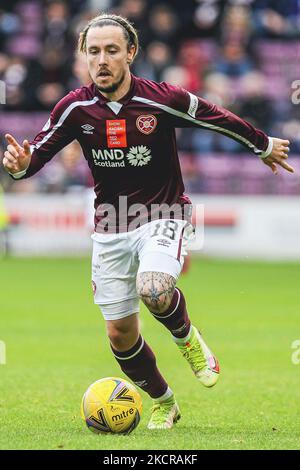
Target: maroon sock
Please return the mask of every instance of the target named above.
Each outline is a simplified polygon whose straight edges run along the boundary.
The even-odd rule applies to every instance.
[[[169,308],[164,312],[159,314],[151,312],[153,316],[167,328],[172,334],[174,336],[178,338],[183,338],[188,335],[190,328],[191,324],[186,308],[186,304],[184,296],[182,292],[176,286]]]
[[[153,398],[161,397],[168,389],[168,385],[160,373],[156,365],[156,359],[153,352],[141,336],[141,334],[136,344],[129,350],[125,352],[120,352],[116,350],[111,346],[112,351],[123,372],[138,386],[146,392]]]

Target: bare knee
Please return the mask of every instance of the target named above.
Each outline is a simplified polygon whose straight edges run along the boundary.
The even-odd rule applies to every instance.
[[[139,335],[139,331],[138,318],[137,313],[123,319],[106,321],[107,334],[112,345],[116,350],[121,351],[126,351],[135,345],[138,339]]]
[[[137,291],[140,298],[150,311],[154,313],[162,313],[166,311],[170,305],[173,296],[176,283],[176,279],[169,274],[158,272],[152,272],[143,272],[138,274],[137,279]]]

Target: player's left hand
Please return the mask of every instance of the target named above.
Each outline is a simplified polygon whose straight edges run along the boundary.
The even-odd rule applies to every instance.
[[[290,141],[277,138],[273,138],[273,148],[271,153],[267,157],[262,159],[263,163],[264,163],[271,168],[272,172],[276,175],[278,174],[278,170],[277,165],[294,174],[294,168],[289,165],[286,161],[288,157]]]

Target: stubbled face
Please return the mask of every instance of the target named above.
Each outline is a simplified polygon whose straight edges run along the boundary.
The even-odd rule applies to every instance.
[[[88,69],[92,80],[101,92],[109,93],[115,92],[123,82],[125,77],[129,72],[129,62],[133,59],[134,51],[134,46],[128,52],[128,45],[122,28],[118,26],[107,25],[102,27],[93,27],[89,29],[86,40],[87,60]]]

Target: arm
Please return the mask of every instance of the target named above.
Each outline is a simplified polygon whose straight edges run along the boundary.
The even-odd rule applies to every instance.
[[[11,134],[5,134],[8,144],[6,152],[4,153],[3,164],[7,172],[15,179],[21,179],[30,177],[39,171],[46,163],[52,159],[54,155],[71,142],[74,138],[71,130],[70,115],[72,108],[69,95],[66,95],[55,107],[50,116],[49,120],[42,130],[37,135],[33,141],[24,140],[21,146]]]
[[[261,159],[264,163],[270,167],[274,174],[277,174],[277,164],[289,172],[294,172],[294,169],[285,162],[288,157],[289,147],[289,141],[277,138],[268,137],[264,132],[256,128],[250,123],[242,119],[231,112],[225,109],[196,96],[181,88],[164,83],[168,93],[170,106],[165,107],[170,116],[171,124],[175,127],[200,127],[218,132],[235,140],[251,151]]]

